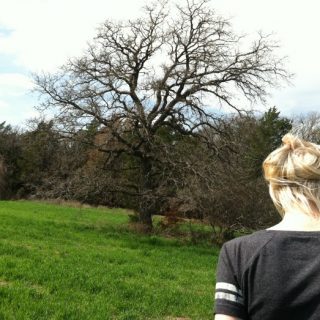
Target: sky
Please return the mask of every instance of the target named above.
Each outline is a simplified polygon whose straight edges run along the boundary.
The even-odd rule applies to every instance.
[[[0,122],[5,121],[13,125],[23,126],[27,119],[37,117],[38,113],[34,107],[39,104],[39,97],[32,92],[33,84],[32,74],[39,72],[54,72],[71,57],[80,56],[96,33],[96,28],[107,18],[124,19],[139,17],[140,8],[144,5],[145,0],[0,0]],[[254,36],[259,31],[266,33],[273,33],[280,46],[279,55],[287,57],[286,67],[293,74],[292,84],[271,91],[265,108],[276,106],[282,115],[291,116],[320,110],[320,43],[319,39],[320,21],[318,17],[320,3],[316,0],[301,1],[297,0],[270,0],[266,1],[248,0],[211,0],[210,5],[218,14],[231,19],[234,30],[238,33]]]

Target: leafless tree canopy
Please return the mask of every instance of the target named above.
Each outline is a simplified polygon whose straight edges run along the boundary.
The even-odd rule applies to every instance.
[[[184,6],[171,6],[168,1],[159,1],[144,7],[143,16],[137,20],[117,22],[108,20],[101,26],[95,39],[82,57],[73,59],[66,63],[59,73],[37,75],[35,79],[39,90],[47,98],[43,106],[47,108],[53,107],[57,112],[57,117],[65,130],[71,132],[79,129],[93,121],[99,124],[100,128],[106,127],[109,133],[99,147],[103,151],[113,154],[129,154],[142,159],[146,176],[152,167],[151,160],[156,160],[153,152],[159,130],[165,127],[180,134],[190,136],[200,136],[206,126],[221,134],[220,114],[214,112],[222,104],[241,113],[241,107],[237,106],[233,97],[239,95],[253,101],[264,100],[270,87],[274,87],[289,76],[283,67],[282,60],[274,54],[276,46],[270,37],[259,34],[249,48],[243,49],[240,43],[244,37],[234,34],[228,20],[218,16],[209,6],[207,0],[187,0]],[[149,190],[153,190],[148,180],[144,187]]]
[[[312,112],[307,114],[299,116],[294,118],[294,124],[292,132],[297,135],[306,140],[311,141],[318,144],[320,143],[320,113],[318,112]]]
[[[112,133],[124,146],[135,152],[164,124],[172,126],[184,133],[194,133],[199,126],[215,123],[215,117],[207,106],[209,97],[211,103],[224,102],[232,108],[239,110],[232,100],[236,88],[240,94],[252,100],[264,99],[269,88],[278,84],[280,79],[285,79],[288,75],[282,66],[282,60],[274,56],[275,46],[261,34],[248,50],[244,51],[239,48],[240,37],[234,34],[228,21],[218,16],[208,7],[206,0],[200,2],[188,1],[184,7],[176,6],[172,12],[167,2],[159,1],[144,8],[144,16],[137,20],[121,22],[106,21],[100,28],[96,38],[83,57],[69,61],[58,74],[37,76],[36,80],[40,90],[48,96],[47,105],[58,106],[62,120],[81,125],[92,119],[112,129]],[[132,130],[132,125],[139,128],[140,140],[131,143],[123,132]]]

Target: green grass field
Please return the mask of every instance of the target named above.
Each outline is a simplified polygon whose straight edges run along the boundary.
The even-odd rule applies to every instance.
[[[212,319],[212,311],[215,269],[217,261],[218,249],[210,246],[189,244],[173,239],[168,239],[158,236],[144,236],[128,230],[128,215],[124,210],[80,208],[25,201],[0,201],[0,319],[68,319],[133,319]]]

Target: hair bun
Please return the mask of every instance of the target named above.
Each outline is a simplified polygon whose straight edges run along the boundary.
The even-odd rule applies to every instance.
[[[320,180],[320,147],[317,145],[299,138],[291,134],[286,134],[282,139],[283,145],[279,148],[273,151],[265,160],[263,166],[266,180],[270,181],[278,181],[282,184],[287,181],[290,184],[294,182],[304,183],[307,180]]]
[[[299,147],[302,147],[303,145],[302,141],[300,139],[293,135],[289,133],[285,135],[284,135],[282,139],[283,144],[289,148],[289,149],[293,150]]]

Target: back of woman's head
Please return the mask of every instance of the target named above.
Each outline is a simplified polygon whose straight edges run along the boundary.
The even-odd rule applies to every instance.
[[[282,139],[283,144],[279,148],[275,150],[267,157],[263,163],[264,175],[269,184],[269,189],[271,197],[278,211],[282,216],[286,211],[295,210],[300,210],[307,214],[320,215],[320,146],[316,144],[301,139],[291,134],[286,134]]]

